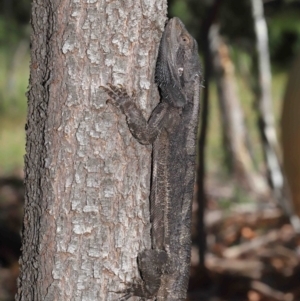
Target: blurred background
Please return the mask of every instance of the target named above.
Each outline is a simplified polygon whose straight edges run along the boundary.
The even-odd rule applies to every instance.
[[[179,16],[192,35],[197,39],[203,67],[202,113],[199,149],[197,196],[194,203],[194,217],[192,263],[189,300],[199,300],[300,301],[300,224],[299,220],[300,208],[300,0],[169,0],[169,16]],[[21,229],[24,193],[23,182],[23,158],[25,150],[26,95],[29,75],[30,0],[0,0],[0,301],[14,300],[21,242]]]
[[[25,151],[25,128],[27,100],[25,95],[28,86],[29,72],[29,43],[30,27],[29,23],[30,13],[30,0],[1,0],[0,3],[0,301],[14,300],[14,295],[16,291],[16,279],[19,270],[18,261],[21,243],[20,233],[22,221],[23,201],[24,190],[23,185],[23,158]]]

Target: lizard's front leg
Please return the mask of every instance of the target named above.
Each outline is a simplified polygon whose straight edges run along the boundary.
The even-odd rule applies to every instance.
[[[118,301],[124,301],[128,299],[133,296],[137,296],[148,299],[155,297],[160,287],[161,283],[161,276],[164,271],[168,258],[167,253],[162,250],[156,250],[150,249],[142,251],[138,255],[138,268],[142,279],[128,285],[128,289],[127,289],[119,293],[124,293],[124,296],[118,299]]]
[[[143,115],[141,110],[136,106],[135,100],[135,96],[129,96],[125,88],[118,86],[109,85],[101,88],[108,94],[110,98],[108,102],[119,108],[126,117],[129,129],[134,137],[142,144],[152,144],[164,126],[168,121],[168,111],[169,105],[166,103],[159,103],[153,111],[147,123]]]

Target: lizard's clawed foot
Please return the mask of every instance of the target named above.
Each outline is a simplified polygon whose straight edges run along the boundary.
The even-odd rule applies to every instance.
[[[134,296],[138,296],[142,298],[141,300],[144,300],[143,296],[142,296],[144,292],[144,285],[143,281],[140,280],[142,279],[135,279],[134,278],[133,283],[128,284],[127,286],[128,287],[123,290],[118,291],[114,291],[114,293],[119,294],[123,294],[123,296],[116,299],[113,301],[125,301]]]
[[[126,89],[121,85],[119,85],[115,86],[111,84],[107,84],[107,86],[101,86],[102,89],[107,93],[110,98],[107,101],[107,103],[110,103],[117,107],[121,107],[124,103],[132,98],[133,97],[130,97]]]
[[[139,270],[141,275],[141,279],[135,279],[132,283],[128,285],[128,288],[114,293],[120,293],[124,295],[115,301],[124,301],[128,299],[133,296],[138,296],[142,298],[149,299],[153,298],[157,293],[159,289],[161,282],[161,276],[163,272],[165,266],[168,260],[168,255],[164,250],[160,250],[146,249],[139,253],[137,258]]]

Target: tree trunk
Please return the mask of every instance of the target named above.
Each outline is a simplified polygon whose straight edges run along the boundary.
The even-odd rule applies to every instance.
[[[160,98],[153,82],[156,55],[164,25],[167,6],[164,0],[137,2],[128,0],[118,1],[93,0],[83,1],[34,0],[32,4],[31,71],[28,98],[27,140],[25,162],[26,193],[21,270],[16,300],[113,300],[121,296],[115,293],[125,288],[125,284],[138,276],[136,260],[138,251],[150,247],[149,198],[151,147],[142,146],[132,136],[128,129],[125,119],[117,109],[106,103],[106,95],[99,87],[108,83],[125,86],[130,93],[136,89],[138,103],[147,117]]]
[[[253,170],[253,166],[252,159],[247,146],[246,126],[244,120],[245,118],[244,113],[239,100],[235,76],[235,69],[230,56],[229,50],[226,44],[222,39],[219,33],[218,25],[214,25],[210,31],[210,45],[212,54],[214,71],[216,76],[216,80],[218,92],[220,109],[221,113],[225,145],[227,148],[235,178],[235,180],[239,182],[243,188],[257,197],[266,198],[269,192],[264,179]]]
[[[196,243],[198,247],[199,261],[199,273],[205,281],[202,283],[207,283],[208,274],[205,265],[206,241],[206,233],[204,220],[204,216],[206,207],[207,199],[205,186],[206,174],[206,154],[205,156],[208,127],[209,115],[210,110],[209,107],[209,89],[211,74],[211,55],[209,45],[209,34],[210,28],[214,22],[218,14],[223,1],[224,0],[215,0],[211,5],[206,15],[205,20],[203,20],[202,29],[199,35],[199,39],[198,44],[202,43],[204,64],[204,81],[205,89],[203,89],[202,106],[200,116],[201,123],[198,144],[198,153],[197,176],[197,192],[196,201],[198,206],[197,215],[197,230]],[[193,1],[188,3],[195,14],[196,12],[195,7],[197,7],[197,2]]]
[[[292,199],[296,214],[300,217],[300,112],[300,88],[298,75],[300,75],[300,54],[296,59],[291,70],[285,95],[283,105],[281,125],[283,156],[284,168],[291,193]]]
[[[264,153],[266,160],[269,180],[274,194],[275,199],[279,202],[282,207],[286,210],[286,204],[284,192],[284,181],[279,159],[278,154],[278,145],[273,108],[271,90],[271,71],[269,54],[267,25],[264,17],[263,4],[262,0],[251,0],[252,10],[256,40],[257,55],[258,61],[258,88],[259,92],[258,101],[259,127],[262,139]]]

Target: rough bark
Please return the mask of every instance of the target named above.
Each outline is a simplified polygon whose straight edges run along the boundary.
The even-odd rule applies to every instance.
[[[244,113],[240,103],[236,82],[235,73],[235,69],[231,59],[228,47],[219,34],[218,24],[211,27],[210,34],[210,44],[213,60],[213,68],[215,73],[222,121],[222,128],[224,135],[225,144],[230,158],[235,179],[247,190],[256,196],[266,197],[268,193],[267,185],[262,177],[255,173],[251,156],[248,149],[247,143],[247,139]]]
[[[139,106],[147,118],[159,99],[153,79],[157,51],[165,20],[166,4],[164,0],[138,2],[130,0],[117,1],[93,0],[34,0],[32,4],[31,71],[28,98],[27,140],[25,161],[26,193],[21,270],[16,300],[112,300],[120,296],[114,292],[119,291],[134,277],[138,277],[136,258],[138,251],[150,246],[149,221],[149,198],[151,148],[140,145],[130,134],[124,117],[113,107],[106,103],[106,95],[98,88],[108,83],[124,85],[130,92],[137,90]]]

